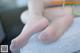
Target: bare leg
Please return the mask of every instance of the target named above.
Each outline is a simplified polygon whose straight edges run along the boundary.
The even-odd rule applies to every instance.
[[[49,13],[44,16],[48,15],[48,18],[51,22],[48,27],[44,30],[42,32],[39,36],[40,41],[44,42],[45,43],[51,43],[57,40],[60,36],[64,34],[64,33],[69,27],[72,23],[73,21],[73,15],[71,13],[72,11],[70,7],[60,8],[61,7],[52,9],[52,13],[50,8],[50,13],[48,10],[47,12]]]
[[[14,51],[22,47],[27,43],[29,39],[32,35],[33,34],[37,32],[39,32],[43,30],[44,28],[48,26],[48,20],[45,18],[41,16],[38,16],[34,15],[31,17],[28,16],[30,15],[26,15],[25,17],[30,19],[26,20],[27,22],[24,27],[20,35],[14,39],[12,41],[10,47],[11,51]]]

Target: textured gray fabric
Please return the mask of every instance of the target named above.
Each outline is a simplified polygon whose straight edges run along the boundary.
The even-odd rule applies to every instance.
[[[1,22],[0,20],[0,43],[1,43],[5,36],[5,34],[4,34]]]
[[[22,48],[21,48],[20,52],[23,53],[80,53],[80,18],[76,18],[74,21],[74,22],[67,32],[65,32],[63,36],[56,42],[51,44],[44,44],[40,42],[37,38],[37,36],[40,34],[38,33],[34,35],[33,36],[30,40],[28,44],[27,44]]]

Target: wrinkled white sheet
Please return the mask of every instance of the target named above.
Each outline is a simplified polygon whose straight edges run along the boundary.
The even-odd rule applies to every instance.
[[[74,18],[74,22],[67,32],[65,32],[63,36],[56,42],[51,44],[44,44],[40,42],[37,38],[37,36],[40,34],[38,33],[34,35],[33,36],[30,40],[28,44],[27,44],[22,48],[21,48],[20,52],[23,53],[76,53],[74,52],[79,53],[80,53],[80,18],[76,18],[75,20]]]

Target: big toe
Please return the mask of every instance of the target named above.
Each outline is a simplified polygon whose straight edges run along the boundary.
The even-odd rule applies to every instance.
[[[14,40],[11,41],[10,49],[11,51],[15,51],[18,50],[17,45],[16,43],[18,43]]]

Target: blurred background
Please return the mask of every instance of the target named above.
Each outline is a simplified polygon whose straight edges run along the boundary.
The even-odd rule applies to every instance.
[[[22,29],[24,25],[21,21],[20,18],[21,13],[26,10],[28,9],[27,6],[28,0],[0,0],[0,45],[6,45],[10,46],[11,40],[17,36],[18,36]],[[12,53],[10,51],[10,49],[8,53]],[[73,0],[69,0],[67,1],[71,1]],[[76,8],[79,9],[80,9],[80,8]],[[76,11],[79,12],[80,12],[80,11]],[[79,1],[80,0],[78,0],[78,1]],[[74,7],[74,9],[75,9],[75,8]],[[78,12],[78,14],[79,14],[79,13]]]
[[[0,0],[0,45],[8,45],[9,46],[11,42],[11,40],[17,36],[18,36],[22,29],[24,25],[21,21],[20,18],[20,14],[25,10],[27,10],[27,4],[28,0]],[[8,53],[12,53],[10,51],[10,49]]]

